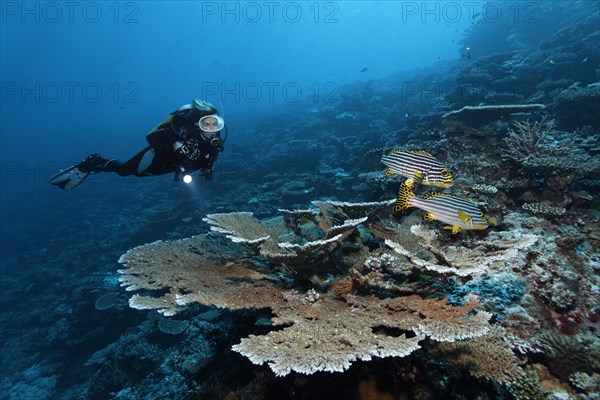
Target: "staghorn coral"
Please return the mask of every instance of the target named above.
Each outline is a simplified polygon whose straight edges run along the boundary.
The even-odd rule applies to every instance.
[[[462,306],[457,307],[446,304],[446,300],[424,299],[417,295],[385,299],[344,294],[341,301],[336,293],[321,293],[311,290],[304,294],[276,285],[267,275],[250,268],[249,263],[230,261],[244,254],[234,242],[212,243],[215,238],[203,235],[171,243],[156,242],[133,249],[120,258],[126,269],[120,270],[122,284],[129,290],[145,290],[148,295],[134,295],[129,302],[131,307],[141,309],[157,309],[165,315],[173,315],[183,306],[197,303],[235,310],[251,308],[256,309],[270,308],[275,316],[272,325],[285,327],[262,336],[251,336],[232,348],[258,364],[267,362],[277,375],[285,375],[293,371],[310,374],[319,371],[341,371],[348,368],[355,359],[369,360],[373,357],[405,356],[419,348],[419,342],[427,337],[437,341],[451,341],[482,336],[489,328],[488,321],[491,315],[485,312],[472,314],[478,303],[473,297]],[[395,329],[402,333],[398,336],[387,332]],[[220,258],[228,263],[221,265],[214,262]]]
[[[384,243],[398,253],[404,256],[415,266],[442,274],[454,274],[460,276],[477,276],[483,274],[490,265],[497,263],[513,263],[524,262],[523,251],[533,245],[538,239],[536,235],[532,235],[513,233],[491,233],[487,240],[475,242],[476,248],[459,247],[451,246],[443,249],[437,242],[438,233],[420,225],[412,225],[411,232],[422,239],[419,243],[422,247],[430,251],[436,258],[435,262],[425,260],[412,253],[399,244],[387,239]]]
[[[504,140],[507,147],[501,152],[505,158],[514,160],[529,169],[541,169],[558,170],[561,174],[565,171],[582,171],[582,174],[600,168],[600,161],[598,157],[594,157],[586,151],[590,138],[583,138],[577,132],[571,133],[560,133],[555,130],[555,121],[544,118],[531,124],[529,120],[514,123],[516,130],[509,129],[508,135]]]

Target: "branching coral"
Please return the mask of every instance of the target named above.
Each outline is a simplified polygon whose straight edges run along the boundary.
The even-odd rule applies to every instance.
[[[539,202],[537,203],[526,203],[522,205],[522,208],[535,214],[538,214],[552,216],[559,216],[563,215],[566,211],[566,209],[561,207],[553,206],[552,204]]]
[[[514,160],[528,168],[537,169],[580,170],[587,172],[600,168],[600,159],[589,154],[586,150],[589,140],[579,136],[577,132],[571,133],[560,133],[553,129],[556,125],[554,120],[547,120],[545,116],[541,121],[533,123],[528,121],[514,123],[516,130],[509,129],[508,136],[504,139],[507,148],[503,150],[503,154],[506,158]]]

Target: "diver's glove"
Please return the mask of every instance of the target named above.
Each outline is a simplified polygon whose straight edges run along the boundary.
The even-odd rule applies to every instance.
[[[211,169],[209,170],[204,170],[203,169],[202,174],[207,181],[211,181],[213,178],[213,170]]]

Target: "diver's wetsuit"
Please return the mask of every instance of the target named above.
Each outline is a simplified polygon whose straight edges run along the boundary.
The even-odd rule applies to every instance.
[[[206,179],[211,179],[213,170],[219,152],[223,150],[223,142],[218,134],[210,140],[204,139],[197,125],[199,119],[209,113],[193,108],[175,111],[146,137],[149,145],[129,160],[123,163],[113,159],[106,159],[96,155],[92,155],[81,164],[79,168],[82,172],[114,172],[122,176],[136,175],[140,177],[164,174],[174,172],[178,172],[183,168],[187,173],[200,170]]]

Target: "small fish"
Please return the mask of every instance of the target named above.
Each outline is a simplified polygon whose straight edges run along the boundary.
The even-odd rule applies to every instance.
[[[352,233],[349,238],[354,244],[361,244],[362,238],[360,232],[356,228]]]
[[[588,193],[589,192],[583,191],[571,191],[571,195],[576,198],[591,201],[593,200],[593,196]]]
[[[555,61],[551,59],[550,61],[549,59],[549,63],[554,65],[555,64],[557,63]]]
[[[482,212],[476,204],[464,198],[454,195],[439,193],[429,193],[421,198],[415,196],[410,187],[402,183],[400,187],[396,204],[395,211],[402,211],[412,207],[420,208],[425,211],[424,220],[429,221],[433,221],[437,220],[449,224],[443,229],[451,229],[453,234],[460,232],[462,230],[482,230],[487,228],[488,224]]]
[[[368,69],[368,67],[365,67],[361,69],[360,72],[361,73],[366,72]]]
[[[581,61],[583,62],[587,62],[588,61],[588,57],[587,56]]]
[[[310,222],[311,221],[307,218],[303,216],[299,218],[298,222],[300,225],[304,225]]]
[[[451,186],[453,182],[452,176],[448,169],[432,155],[424,151],[406,151],[398,149],[394,149],[387,155],[383,155],[381,161],[387,166],[386,175],[395,173],[407,178],[406,184],[410,187],[416,183],[431,186],[442,187],[446,188]]]

